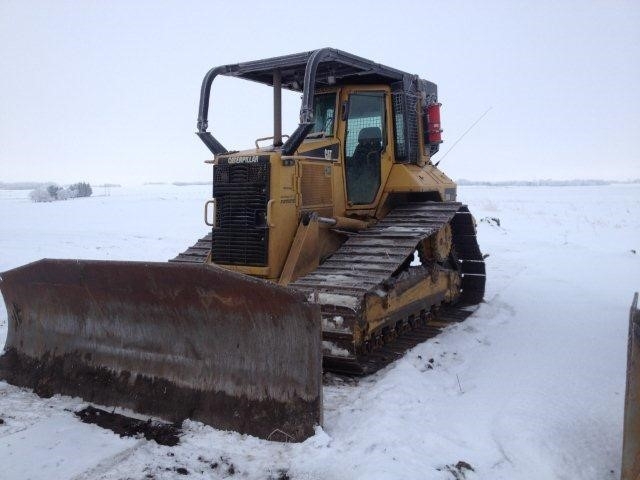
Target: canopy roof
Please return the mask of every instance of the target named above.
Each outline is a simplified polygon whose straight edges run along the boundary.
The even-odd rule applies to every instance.
[[[411,76],[410,74],[337,49],[326,48],[322,50],[322,61],[318,64],[315,79],[315,88],[339,84],[388,84],[400,81],[406,76]],[[294,91],[303,91],[305,72],[309,60],[316,51],[300,53],[223,66],[226,71],[222,75],[238,77],[273,86],[273,71],[279,71],[282,79],[282,87]]]

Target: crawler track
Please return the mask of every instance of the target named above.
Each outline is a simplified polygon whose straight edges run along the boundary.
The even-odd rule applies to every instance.
[[[364,375],[372,373],[388,364],[408,349],[438,333],[442,327],[453,322],[462,321],[475,311],[474,305],[482,301],[486,276],[484,261],[476,240],[475,224],[467,207],[457,202],[421,202],[397,207],[375,226],[352,236],[324,263],[316,270],[292,283],[291,287],[307,293],[310,299],[320,304],[323,318],[323,339],[327,344],[323,361],[325,370],[352,375]],[[384,326],[368,333],[368,340],[357,345],[354,332],[356,328],[367,329],[365,302],[368,295],[390,294],[401,286],[403,276],[398,274],[404,270],[420,242],[437,232],[448,223],[452,224],[453,246],[449,264],[461,275],[461,293],[455,305],[442,304],[442,297],[430,296],[388,314]],[[424,268],[411,269],[414,276],[427,275]],[[336,318],[342,322],[338,325],[330,320]]]
[[[343,375],[354,376],[361,376],[373,373],[402,357],[408,350],[427,340],[436,336],[447,326],[462,322],[475,311],[475,306],[444,306],[438,310],[435,315],[430,314],[416,320],[413,325],[408,325],[405,331],[398,334],[390,341],[380,346],[371,352],[359,355],[354,358],[337,360],[333,357],[325,357],[323,361],[323,370]]]
[[[206,236],[198,240],[195,244],[169,261],[172,262],[201,264],[206,262],[212,247],[212,235],[210,231]]]
[[[320,304],[323,321],[323,340],[336,348],[325,351],[323,366],[326,371],[350,375],[365,375],[373,373],[401,356],[407,350],[436,335],[448,325],[462,321],[474,312],[477,304],[483,300],[485,284],[485,264],[477,242],[474,221],[467,207],[457,202],[423,202],[407,204],[396,208],[373,227],[352,235],[336,252],[313,272],[293,282],[290,287],[306,293],[310,300]],[[408,268],[408,263],[420,242],[435,233],[448,223],[452,224],[453,244],[447,268],[454,268],[461,276],[461,293],[455,304],[444,304],[441,296],[429,296],[390,313],[384,326],[372,333],[366,343],[357,346],[354,337],[354,327],[366,325],[364,305],[367,295],[387,294],[416,278],[427,275],[427,271],[421,267]],[[211,233],[170,261],[188,263],[204,263],[211,249]],[[340,318],[344,324],[338,326],[328,320]]]

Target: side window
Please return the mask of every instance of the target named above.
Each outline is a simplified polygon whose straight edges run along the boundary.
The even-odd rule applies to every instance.
[[[314,101],[314,115],[315,123],[310,133],[315,133],[320,134],[323,136],[332,136],[333,134],[335,111],[336,97],[336,93],[316,94]]]
[[[362,92],[349,95],[348,115],[346,124],[345,147],[345,172],[348,202],[357,205],[363,205],[372,203],[380,186],[381,176],[381,153],[386,144],[385,125],[385,97],[383,92]]]

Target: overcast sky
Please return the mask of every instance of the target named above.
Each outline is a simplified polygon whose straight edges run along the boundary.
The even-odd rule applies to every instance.
[[[306,2],[246,1],[170,2],[114,1],[0,1],[0,181],[36,180],[110,182],[133,184],[148,181],[209,180],[211,167],[202,163],[211,155],[195,135],[198,97],[202,76],[213,66],[333,46],[421,76],[438,84],[445,140],[440,156],[491,106],[491,111],[447,156],[440,167],[452,177],[483,180],[600,178],[609,179],[640,178],[640,1],[375,2],[339,1]],[[210,129],[230,149],[250,148],[255,138],[272,134],[271,89],[241,80],[218,78],[213,84]],[[291,133],[298,121],[299,95],[285,94],[284,131]]]

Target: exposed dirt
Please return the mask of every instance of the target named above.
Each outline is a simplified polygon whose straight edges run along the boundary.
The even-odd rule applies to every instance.
[[[230,461],[230,459],[224,456],[220,456],[216,461],[209,459],[199,455],[198,460],[203,463],[209,465],[210,468],[220,474],[227,476],[234,476],[237,472],[236,466]]]
[[[480,219],[480,222],[486,223],[492,226],[496,226],[500,227],[501,225],[500,219],[496,217],[484,217]]]
[[[448,464],[436,470],[441,471],[449,472],[452,476],[454,480],[466,480],[466,471],[475,471],[473,467],[467,462],[461,460],[455,464]]]
[[[74,413],[84,422],[94,424],[104,428],[108,429],[121,436],[143,436],[148,440],[152,440],[162,445],[171,446],[176,446],[179,442],[179,437],[181,433],[181,429],[174,425],[149,420],[145,421],[128,417],[120,414],[110,412],[90,406]],[[188,473],[177,472],[185,475]]]
[[[276,472],[277,476],[270,476],[269,475],[268,480],[291,480],[291,478],[288,473],[289,472],[285,469],[281,469]]]

